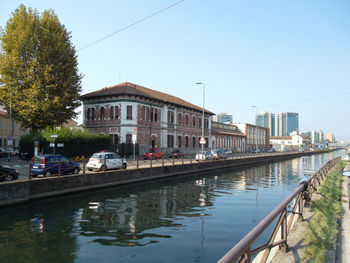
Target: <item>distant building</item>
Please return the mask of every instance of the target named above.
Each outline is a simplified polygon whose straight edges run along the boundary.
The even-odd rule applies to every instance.
[[[270,148],[269,141],[269,129],[251,124],[245,123],[243,124],[239,123],[234,125],[238,127],[238,128],[246,137],[246,149],[247,151],[251,151],[257,148],[261,150]]]
[[[325,140],[331,143],[335,143],[336,141],[336,140],[333,134],[331,133],[326,133],[325,136]]]
[[[300,135],[295,132],[291,132],[291,136],[278,136],[270,137],[270,144],[272,144],[272,147],[278,151],[283,151],[302,150],[308,150],[311,145],[311,141],[308,135]]]
[[[0,148],[5,148],[5,149],[9,147],[8,140],[9,136],[13,137],[12,138],[12,147],[18,147],[19,145],[19,140],[21,136],[25,135],[26,131],[22,129],[21,125],[17,122],[12,119],[11,131],[11,135],[10,133],[9,122],[9,118],[7,112],[0,110]]]
[[[216,115],[216,120],[217,122],[226,123],[233,123],[233,115],[230,115],[226,113],[221,113]]]
[[[256,116],[256,125],[262,127],[269,128],[269,135],[271,136],[275,136],[275,114],[266,111],[261,113]]]
[[[219,122],[212,122],[212,128],[211,132],[212,132],[210,147],[213,149],[217,149],[230,150],[233,152],[246,152],[246,136],[240,131],[236,125],[223,123]]]
[[[297,131],[298,134],[299,130],[299,118],[298,113],[284,112],[278,114],[277,129],[278,136],[290,136],[293,131]]]

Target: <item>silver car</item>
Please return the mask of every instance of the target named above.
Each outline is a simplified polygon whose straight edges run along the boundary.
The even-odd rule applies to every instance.
[[[213,156],[207,151],[199,151],[196,155],[195,157],[196,161],[205,160],[212,160],[213,158]]]
[[[101,171],[109,169],[126,169],[127,167],[127,161],[123,158],[120,157],[117,153],[111,152],[101,152],[93,154],[93,155],[89,160],[87,164],[86,168],[90,171],[94,170]]]

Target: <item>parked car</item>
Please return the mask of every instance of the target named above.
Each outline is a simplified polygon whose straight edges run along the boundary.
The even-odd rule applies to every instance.
[[[94,153],[91,158],[90,157],[86,167],[89,171],[98,170],[96,171],[101,171],[105,169],[126,169],[127,167],[127,160],[121,157],[116,153],[112,152],[107,152],[103,151],[103,152]]]
[[[15,169],[11,168],[4,167],[0,165],[0,180],[1,182],[8,181],[12,181],[18,179],[19,175],[17,171]]]
[[[267,150],[268,153],[272,153],[277,151],[273,148],[271,148]]]
[[[164,153],[162,149],[160,148],[153,148],[151,149],[143,155],[144,160],[151,159],[158,159],[163,157],[164,155]]]
[[[0,157],[7,157],[8,155],[8,151],[4,150],[6,149],[0,148]]]
[[[208,160],[213,160],[214,158],[212,154],[207,151],[199,151],[196,155],[195,157],[196,161],[205,160],[203,161]]]
[[[262,151],[259,149],[254,149],[250,152],[255,153],[260,153]]]
[[[223,152],[227,155],[233,154],[231,153],[233,152],[229,149],[228,149]]]
[[[218,150],[212,150],[211,154],[212,154],[214,159],[218,160],[219,159],[225,159],[227,158],[227,154],[226,154],[220,149],[216,149]]]
[[[16,147],[12,148],[10,148],[6,151],[10,151],[11,156],[14,156],[19,155],[19,149]]]
[[[62,174],[78,174],[80,171],[80,165],[77,163],[72,161],[66,157],[62,155],[54,154],[49,154],[45,155],[40,155],[34,156],[31,165],[31,175],[34,177],[38,175],[44,175],[45,177],[50,176],[54,174],[58,174],[60,169]]]
[[[178,149],[173,151],[169,154],[169,158],[184,158],[186,155],[183,150],[180,150]]]

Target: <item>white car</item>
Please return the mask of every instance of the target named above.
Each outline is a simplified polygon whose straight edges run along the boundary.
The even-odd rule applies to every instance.
[[[93,155],[89,160],[86,167],[89,171],[95,170],[102,171],[105,169],[126,169],[127,165],[127,161],[123,158],[122,158],[117,154],[113,152],[100,152],[93,154]]]
[[[212,154],[211,154],[207,151],[199,151],[196,155],[195,157],[196,161],[205,160],[212,160],[213,158]]]

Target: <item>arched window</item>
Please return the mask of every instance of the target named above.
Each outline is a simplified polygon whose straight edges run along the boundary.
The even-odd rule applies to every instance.
[[[202,118],[200,117],[198,117],[198,127],[201,128],[202,126]]]
[[[185,146],[187,149],[189,145],[189,141],[188,136],[185,136]]]
[[[182,148],[181,147],[182,142],[181,144],[182,138],[179,134],[178,139],[178,148]]]
[[[196,118],[194,115],[192,118],[192,127],[196,127]]]
[[[185,118],[185,126],[188,126],[189,124],[189,117],[186,113]]]
[[[192,147],[195,148],[196,146],[196,137],[192,137]]]
[[[178,117],[177,122],[178,125],[182,125],[182,114],[180,113],[178,113]]]

